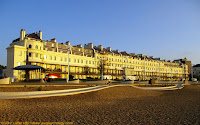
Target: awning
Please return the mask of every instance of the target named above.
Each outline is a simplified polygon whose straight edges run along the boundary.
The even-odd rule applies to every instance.
[[[21,65],[23,66],[18,66],[12,69],[17,70],[31,70],[44,69],[43,67],[35,65]]]

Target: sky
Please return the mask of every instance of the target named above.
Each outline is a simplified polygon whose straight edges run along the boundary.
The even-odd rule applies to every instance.
[[[70,41],[71,45],[86,44],[92,42],[94,46],[101,45],[104,47],[111,47],[112,50],[127,51],[128,53],[145,54],[149,56],[159,57],[162,59],[171,60],[185,58],[192,61],[192,64],[200,64],[200,0],[33,0],[0,0],[0,64],[6,66],[7,64],[7,51],[6,49],[13,40],[19,37],[21,29],[25,29],[26,34],[36,32],[41,30],[43,34],[43,40],[49,40],[56,37],[57,42],[60,43]]]

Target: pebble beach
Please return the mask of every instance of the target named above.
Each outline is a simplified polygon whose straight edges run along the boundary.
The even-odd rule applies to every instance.
[[[42,98],[30,99],[12,99],[0,100],[0,122],[71,122],[74,124],[200,124],[200,87],[196,85],[189,85],[180,90],[170,91],[155,91],[143,90],[131,87],[125,86],[115,87],[102,90],[94,92],[76,95],[55,97]]]

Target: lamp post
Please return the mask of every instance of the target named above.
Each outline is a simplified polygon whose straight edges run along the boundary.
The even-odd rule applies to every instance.
[[[159,82],[160,80],[160,61],[159,63]]]
[[[103,65],[104,67],[103,60],[103,56],[101,59],[101,80],[103,80],[103,67],[104,69]]]
[[[125,76],[127,76],[127,60],[128,62],[127,57],[126,55],[126,67],[125,72]]]
[[[193,64],[190,65],[192,65],[191,69],[192,79],[190,80],[193,80],[193,74],[194,76],[193,71],[194,73],[193,68]]]
[[[172,81],[172,63],[171,65],[171,83]]]
[[[67,84],[69,81],[69,74],[70,70],[69,67],[70,69],[69,64],[69,54],[71,46],[69,45],[67,46],[68,58],[68,73]]]
[[[145,73],[145,55],[144,58],[144,80],[146,79],[145,76],[146,78]]]

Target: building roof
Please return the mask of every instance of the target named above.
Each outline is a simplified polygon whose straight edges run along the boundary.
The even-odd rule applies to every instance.
[[[41,40],[39,36],[35,33],[31,33],[33,34],[27,34],[26,37],[37,39]],[[55,38],[54,37],[54,39],[55,39]]]
[[[32,33],[30,34],[26,34],[25,37],[28,38],[26,37],[31,38],[32,38],[36,39],[41,40],[39,36],[38,37],[37,33]],[[16,42],[20,40],[20,38],[18,38],[14,40],[11,42]]]

